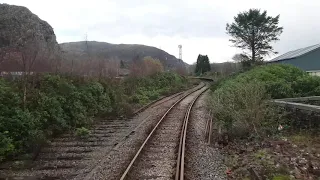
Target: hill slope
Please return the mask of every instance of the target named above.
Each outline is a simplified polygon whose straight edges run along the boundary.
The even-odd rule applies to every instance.
[[[108,59],[116,59],[121,60],[125,62],[125,64],[130,64],[133,59],[141,59],[146,56],[150,56],[160,60],[166,69],[172,69],[177,68],[181,66],[185,66],[185,64],[182,60],[178,59],[174,56],[169,54],[162,50],[154,47],[142,45],[132,44],[112,44],[104,42],[88,41],[89,42],[82,41],[78,42],[74,42],[64,43],[60,44],[61,49],[63,50],[66,58],[69,59],[71,58],[76,59],[84,59],[88,54],[92,57]]]

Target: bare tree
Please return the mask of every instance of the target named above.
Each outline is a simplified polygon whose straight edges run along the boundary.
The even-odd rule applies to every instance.
[[[175,72],[179,74],[179,75],[186,76],[188,73],[186,66],[184,64],[181,64],[177,65],[177,66],[175,70]]]
[[[61,62],[63,58],[61,49],[59,45],[55,45],[52,52],[49,52],[50,55],[51,53],[51,57],[49,58],[51,70],[53,72],[56,74],[58,74],[59,73],[61,69],[61,64],[62,66]],[[51,50],[51,48],[48,49]]]
[[[16,52],[16,49],[10,45],[10,42],[0,37],[0,72],[2,68],[2,63],[8,61],[12,56],[16,55],[15,50]]]
[[[142,60],[141,60],[139,55],[136,55],[133,59],[131,64],[129,65],[130,75],[136,77],[143,76],[143,65],[144,67]]]
[[[143,75],[149,75],[161,72],[165,71],[164,70],[164,68],[161,62],[160,61],[160,60],[152,58],[153,57],[148,56],[143,58],[143,62],[141,63],[143,63],[142,68]]]
[[[229,62],[224,62],[222,63],[212,63],[211,66],[212,72],[216,72],[214,73],[218,76],[222,76],[229,75],[233,73],[237,72],[242,68],[239,65],[239,63]]]
[[[1,67],[1,63],[5,61],[8,57],[10,55],[10,51],[14,50],[13,49],[10,44],[10,39],[8,39],[8,33],[7,35],[4,31],[0,32],[0,65]],[[0,29],[2,29],[1,25],[0,24]]]
[[[21,25],[20,27],[16,27],[7,37],[9,42],[7,48],[10,48],[9,54],[7,50],[5,53],[10,56],[10,61],[9,65],[13,65],[17,66],[11,69],[19,72],[20,70],[22,77],[23,101],[23,105],[25,109],[27,95],[28,83],[30,75],[37,71],[33,68],[37,62],[38,63],[37,72],[40,71],[44,64],[47,67],[49,67],[48,62],[48,58],[50,58],[50,54],[54,49],[55,42],[55,38],[53,38],[54,34],[45,34],[37,29],[29,28],[38,26],[27,24],[31,26],[29,27]]]
[[[120,65],[120,60],[116,58],[114,59],[112,59],[105,61],[105,68],[106,72],[105,73],[107,77],[112,77],[110,78],[117,77],[119,75]]]
[[[4,48],[0,48],[0,67],[1,65],[1,64],[4,60],[5,62],[6,57],[8,53],[7,50],[8,52],[7,48],[3,47]]]
[[[107,61],[103,58],[99,58],[95,61],[97,61],[97,67],[95,68],[97,71],[99,79],[100,79],[105,75],[105,71],[106,67],[105,68],[106,64],[105,61]]]
[[[23,36],[16,41],[17,52],[20,56],[21,57],[17,59],[19,64],[22,66],[22,70],[23,72],[22,74],[23,78],[22,82],[23,94],[23,103],[25,109],[26,104],[27,90],[27,86],[29,79],[30,75],[34,73],[34,69],[33,68],[36,62],[42,60],[49,57],[48,54],[49,51],[47,46],[46,45],[42,35],[37,33],[36,31],[28,30],[25,34],[25,36]]]

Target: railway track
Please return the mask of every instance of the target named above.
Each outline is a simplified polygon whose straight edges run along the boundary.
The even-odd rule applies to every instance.
[[[129,180],[142,179],[173,179],[180,180],[184,179],[184,163],[185,153],[184,155],[188,121],[192,107],[199,96],[208,89],[204,86],[186,94],[177,100],[164,114],[153,128],[138,150],[122,175],[120,180],[131,179]]]
[[[134,129],[141,125],[146,120],[151,119],[158,114],[162,114],[177,100],[192,90],[181,93],[178,93],[160,100],[151,104],[139,112],[139,114],[135,117],[130,119],[98,120],[90,129],[91,133],[89,137],[85,139],[80,139],[71,134],[66,134],[52,140],[48,147],[42,148],[37,158],[30,164],[26,167],[11,168],[10,165],[3,164],[0,167],[0,179],[12,179],[10,180],[31,179],[72,179],[82,175],[90,173],[95,167],[98,161],[99,163],[102,157],[116,147],[120,143],[125,140],[128,135],[135,131]],[[193,89],[199,88],[199,86]]]

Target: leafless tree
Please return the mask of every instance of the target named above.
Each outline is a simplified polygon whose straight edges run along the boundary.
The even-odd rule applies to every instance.
[[[120,60],[116,58],[112,58],[114,59],[107,60],[105,63],[105,71],[106,69],[105,74],[108,78],[109,77],[113,78],[118,76],[119,75],[120,65]]]
[[[15,43],[16,48],[17,46],[17,52],[20,56],[21,57],[17,59],[19,64],[22,66],[23,76],[22,84],[23,90],[23,99],[24,109],[26,104],[27,90],[27,86],[29,79],[30,75],[34,72],[33,68],[36,62],[42,60],[49,57],[48,54],[49,51],[46,45],[42,35],[37,33],[36,31],[28,30],[25,34],[25,36],[20,37]]]
[[[144,57],[142,63],[143,63],[142,68],[143,75],[149,75],[161,72],[165,71],[164,70],[164,68],[161,62],[160,61],[160,60],[152,58],[153,57],[148,56],[146,57]]]
[[[7,55],[7,49],[5,48],[0,48],[0,67],[1,65],[1,64],[5,59]]]
[[[229,75],[233,73],[235,73],[241,70],[241,64],[237,62],[224,62],[222,63],[212,63],[211,66],[211,71],[215,73],[216,76],[224,76]]]
[[[61,69],[61,65],[62,65],[61,63],[63,58],[61,49],[59,45],[55,45],[52,50],[54,51],[48,53],[52,56],[49,59],[50,63],[51,71],[55,73],[56,74],[58,74],[59,73]],[[49,48],[49,52],[51,49],[52,48]]]
[[[136,77],[143,76],[143,62],[140,58],[139,55],[136,55],[133,59],[131,64],[129,65],[130,75]]]
[[[177,65],[177,66],[175,70],[175,72],[179,74],[179,75],[186,76],[188,73],[186,66],[184,64],[181,64]]]

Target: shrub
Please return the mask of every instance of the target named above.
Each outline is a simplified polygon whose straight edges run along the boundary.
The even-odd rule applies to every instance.
[[[155,74],[149,77],[137,78],[130,78],[126,80],[125,79],[124,86],[125,90],[123,91],[127,92],[127,96],[131,96],[130,101],[132,103],[146,104],[151,101],[157,99],[161,95],[167,95],[167,94],[176,92],[187,87],[188,85],[187,81],[185,78],[178,75],[174,73],[163,73],[159,74]]]
[[[64,111],[62,103],[66,100],[63,98],[64,99],[54,96],[49,96],[45,94],[40,92],[34,102],[33,101],[34,110],[33,112],[34,116],[41,120],[41,129],[46,129],[46,133],[48,136],[52,135],[57,132],[61,132],[62,131],[68,127],[68,124],[66,120],[66,114]]]
[[[109,112],[111,111],[110,100],[108,93],[100,83],[96,82],[91,82],[82,86],[80,90],[81,92],[81,100],[83,103],[83,105],[87,107],[87,111],[89,116],[94,116],[100,113],[104,113]]]
[[[214,116],[229,134],[235,137],[246,137],[250,134],[257,136],[261,135],[265,132],[261,132],[261,127],[264,122],[270,120],[270,113],[275,110],[267,103],[269,98],[263,85],[257,81],[255,81],[245,84],[241,83],[237,83],[231,82],[227,83],[222,87],[213,92],[212,97],[210,101],[211,106]]]
[[[238,137],[245,137],[249,134],[254,135],[261,135],[272,134],[276,132],[277,127],[280,123],[284,125],[286,124],[301,127],[301,123],[292,120],[290,121],[283,117],[285,113],[281,113],[279,109],[271,106],[267,101],[271,98],[286,98],[298,96],[308,96],[319,95],[320,85],[320,77],[314,77],[309,75],[295,67],[288,65],[269,65],[265,66],[257,67],[251,70],[235,76],[220,80],[219,82],[211,87],[213,91],[210,103],[215,116],[229,133],[236,135]]]
[[[32,152],[34,148],[38,148],[42,144],[48,139],[67,130],[76,130],[76,134],[80,136],[86,136],[89,132],[85,127],[91,124],[95,116],[124,116],[133,114],[133,107],[140,106],[158,98],[162,95],[169,92],[172,93],[187,87],[187,80],[181,76],[171,73],[152,74],[147,77],[133,78],[129,78],[122,81],[118,81],[111,79],[100,79],[99,81],[93,78],[73,77],[54,75],[41,75],[33,77],[28,86],[29,87],[26,108],[22,108],[22,101],[21,88],[19,91],[19,81],[6,81],[0,78],[0,161],[8,157],[28,151]]]
[[[277,175],[273,177],[272,180],[291,180],[291,177],[288,175]]]
[[[12,87],[4,81],[0,79],[0,134],[1,138],[0,143],[1,145],[0,156],[2,160],[6,156],[11,155],[14,153],[19,153],[21,149],[29,149],[31,144],[28,144],[36,141],[42,137],[41,133],[38,129],[39,127],[39,123],[38,119],[34,117],[29,111],[20,109],[22,105],[21,98],[17,92],[16,92],[14,87]]]
[[[155,100],[159,98],[160,94],[159,95],[158,91],[150,91],[148,95],[150,99],[151,100]]]
[[[80,137],[81,138],[87,138],[90,134],[90,130],[84,127],[80,127],[82,128],[77,128],[76,131],[76,136]]]
[[[320,95],[319,91],[320,85],[320,77],[316,76],[305,75],[298,78],[297,79],[293,84],[293,89],[294,89],[297,96],[316,96]]]
[[[248,83],[253,81],[257,81],[261,83],[265,88],[267,92],[273,99],[294,97],[305,96],[318,95],[320,84],[320,77],[311,76],[299,69],[295,67],[290,65],[279,64],[270,65],[260,66],[253,69],[249,71],[242,73],[238,75],[231,76],[220,80],[211,87],[212,91],[224,85],[224,83],[232,81],[233,82]]]
[[[8,136],[9,132],[8,131],[4,131],[2,134],[0,131],[0,161],[2,161],[6,156],[14,153],[15,148],[13,144],[13,140],[9,137]]]

